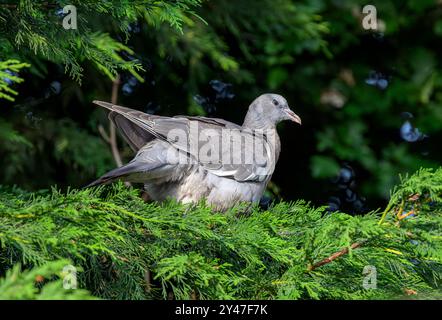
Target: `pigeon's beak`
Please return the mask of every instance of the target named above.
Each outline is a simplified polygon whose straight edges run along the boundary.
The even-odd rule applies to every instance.
[[[290,120],[297,123],[301,125],[302,124],[301,119],[300,117],[291,110],[287,108],[285,111],[285,112],[288,116]]]

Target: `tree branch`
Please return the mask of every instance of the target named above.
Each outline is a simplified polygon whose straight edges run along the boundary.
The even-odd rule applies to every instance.
[[[57,5],[56,3],[43,2],[43,3],[37,5],[44,7],[50,8],[54,8],[58,6]],[[7,4],[0,4],[0,7],[3,7],[9,9],[16,9],[20,6],[16,4],[11,4],[5,3]]]
[[[329,263],[346,254],[349,252],[349,248],[347,247],[333,254],[327,258],[320,261],[308,267],[308,271],[311,271],[324,265]],[[358,242],[351,245],[350,244],[350,248],[353,249],[360,247],[363,243],[364,242]]]
[[[111,146],[112,153],[117,166],[121,167],[123,163],[122,164],[121,156],[119,152],[117,143],[115,126],[111,120],[109,120],[109,142]],[[113,104],[117,104],[118,94],[118,90],[120,82],[120,79],[118,74],[113,82],[111,99],[111,103]]]
[[[102,124],[98,125],[98,130],[100,134],[105,141],[110,144],[110,138],[103,126],[101,125]]]
[[[149,293],[149,291],[150,293],[152,289],[151,278],[151,273],[149,269],[146,269],[145,276],[145,280],[146,282],[145,287],[145,291]]]

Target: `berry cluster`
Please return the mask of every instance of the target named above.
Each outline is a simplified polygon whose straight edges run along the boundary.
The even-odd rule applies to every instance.
[[[355,174],[353,169],[348,165],[344,165],[340,170],[338,174],[332,181],[337,187],[337,194],[329,198],[328,203],[328,211],[330,212],[337,211],[344,208],[349,212],[356,214],[364,213],[366,211],[365,204],[366,200],[364,197],[360,197],[354,190],[356,185],[355,180]]]

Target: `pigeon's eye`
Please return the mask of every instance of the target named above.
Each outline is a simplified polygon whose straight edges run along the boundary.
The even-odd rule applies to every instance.
[[[275,99],[273,99],[272,102],[275,106],[278,106],[279,104],[279,102]]]

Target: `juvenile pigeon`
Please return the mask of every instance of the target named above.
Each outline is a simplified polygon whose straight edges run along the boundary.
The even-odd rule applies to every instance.
[[[151,199],[161,201],[171,198],[183,203],[196,202],[204,198],[208,204],[221,212],[240,202],[259,202],[272,175],[280,152],[280,142],[276,129],[277,123],[284,120],[291,120],[301,125],[301,119],[289,108],[285,98],[276,94],[262,94],[251,103],[242,126],[221,119],[196,116],[182,116],[168,117],[153,115],[101,101],[93,101],[98,105],[110,110],[109,118],[120,131],[124,138],[136,153],[134,159],[124,166],[112,170],[93,182],[88,187],[112,182],[119,179],[136,183],[143,183],[145,188]]]

